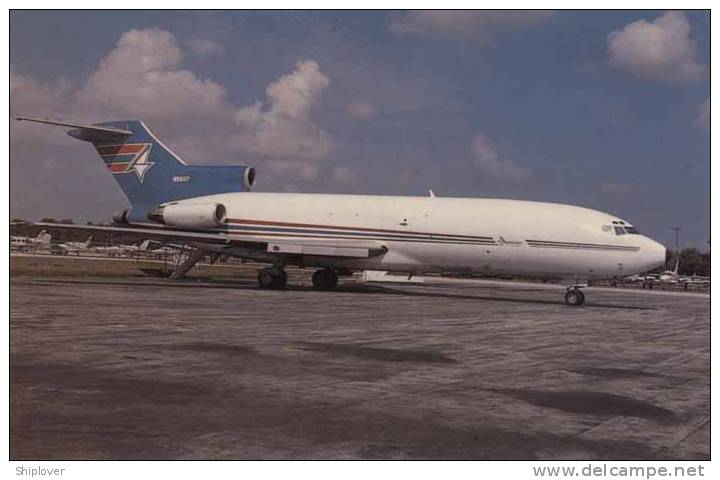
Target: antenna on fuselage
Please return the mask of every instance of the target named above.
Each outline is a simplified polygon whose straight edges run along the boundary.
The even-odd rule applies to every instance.
[[[432,189],[429,189],[429,194],[430,198],[436,198],[436,196]]]

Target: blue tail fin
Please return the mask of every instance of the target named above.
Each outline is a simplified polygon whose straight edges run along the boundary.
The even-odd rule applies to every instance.
[[[133,206],[151,207],[166,202],[187,198],[215,194],[248,190],[255,182],[255,173],[253,167],[243,166],[189,166],[167,147],[140,121],[118,121],[95,124],[86,128],[79,128],[69,131],[70,136],[91,142]],[[124,131],[126,135],[109,135],[92,131],[92,126],[101,129]]]

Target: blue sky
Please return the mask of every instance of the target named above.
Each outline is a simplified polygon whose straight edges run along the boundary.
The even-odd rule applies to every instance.
[[[382,12],[21,12],[11,12],[11,112],[42,114],[93,121],[141,117],[190,163],[251,163],[259,169],[259,190],[425,195],[429,187],[442,196],[506,197],[577,204],[615,213],[634,222],[649,235],[672,247],[674,225],[682,226],[682,244],[706,248],[709,237],[709,131],[703,111],[709,99],[709,14],[702,12],[627,11],[609,12]],[[11,129],[11,215],[29,218],[48,216],[101,220],[126,203],[90,147],[54,133],[24,126]],[[158,91],[145,91],[150,82]],[[148,60],[139,68],[137,58]]]

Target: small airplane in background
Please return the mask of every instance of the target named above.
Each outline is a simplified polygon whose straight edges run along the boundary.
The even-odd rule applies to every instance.
[[[138,244],[132,245],[121,245],[122,250],[126,254],[131,254],[148,251],[150,247],[151,241],[148,239]]]
[[[129,256],[143,252],[149,251],[150,240],[146,240],[138,244],[130,245],[120,245],[98,246],[92,248],[92,251],[96,253],[100,253],[104,255],[112,257],[119,256]]]
[[[70,254],[78,255],[82,252],[89,252],[92,242],[92,235],[84,242],[66,242],[54,245],[52,245],[51,251],[52,253],[65,255]]]
[[[685,286],[686,290],[688,285],[703,286],[710,286],[710,277],[693,274],[694,275],[688,276],[684,276],[680,277],[679,282]]]
[[[661,283],[670,284],[674,284],[678,283],[679,279],[678,271],[679,269],[679,257],[676,260],[675,266],[673,270],[666,270],[661,273],[657,276],[657,280]]]
[[[20,236],[15,235],[10,237],[10,245],[11,251],[16,251],[23,252],[34,251],[43,249],[48,250],[51,244],[52,236],[46,230],[42,230],[36,237]]]
[[[648,271],[665,263],[666,247],[642,234],[627,221],[607,213],[571,205],[503,199],[319,194],[250,192],[257,176],[253,166],[192,166],[184,162],[138,120],[85,124],[40,118],[14,116],[15,119],[70,128],[68,135],[92,144],[132,205],[113,216],[114,227],[93,226],[82,229],[124,233],[187,246],[193,250],[170,276],[179,279],[206,255],[229,256],[270,264],[258,272],[258,286],[264,289],[285,289],[288,277],[284,267],[290,265],[315,268],[311,283],[316,290],[335,290],[339,277],[358,271],[376,270],[409,275],[463,271],[487,274],[563,279],[566,305],[581,306],[586,298],[582,290],[590,280]],[[63,224],[39,224],[50,228],[74,228]]]
[[[92,247],[91,251],[93,252],[102,254],[109,257],[121,256],[125,256],[125,251],[122,246],[111,245],[109,246],[98,246]]]
[[[661,286],[670,285],[678,285],[683,286],[686,291],[691,285],[696,286],[706,286],[710,284],[710,278],[705,276],[693,275],[689,276],[679,275],[679,257],[675,263],[674,270],[666,270],[658,274],[637,274],[626,277],[622,280],[629,282],[642,282],[644,289],[647,285],[650,289],[656,284]]]

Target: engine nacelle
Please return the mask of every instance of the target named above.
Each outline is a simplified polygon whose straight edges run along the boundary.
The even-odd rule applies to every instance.
[[[226,209],[223,204],[215,203],[210,204],[175,204],[159,207],[151,211],[148,215],[149,219],[172,227],[193,229],[200,228],[211,228],[223,224],[226,220]]]
[[[114,225],[128,225],[128,216],[131,210],[129,209],[123,209],[125,210],[116,211],[112,217]]]

